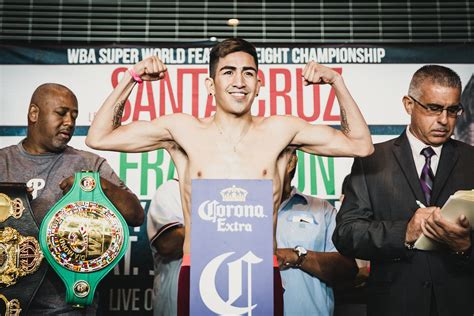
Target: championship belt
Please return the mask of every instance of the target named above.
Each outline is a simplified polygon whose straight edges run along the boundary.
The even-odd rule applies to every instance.
[[[92,303],[96,287],[99,282],[119,261],[125,253],[128,246],[129,233],[127,224],[122,216],[104,194],[100,185],[100,176],[98,172],[83,171],[75,174],[75,181],[70,191],[52,207],[43,220],[40,230],[40,244],[46,259],[66,285],[66,302],[72,304],[76,307],[83,307]]]
[[[16,315],[21,311],[26,312],[28,307],[41,283],[47,270],[47,264],[42,262],[43,254],[37,241],[39,230],[30,206],[27,194],[25,183],[0,183],[0,297],[0,315]]]

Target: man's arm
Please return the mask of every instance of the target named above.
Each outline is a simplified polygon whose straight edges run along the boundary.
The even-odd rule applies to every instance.
[[[306,85],[315,84],[329,84],[334,88],[340,108],[341,126],[341,130],[337,130],[326,126],[310,124],[302,120],[298,124],[298,130],[291,144],[301,146],[301,150],[311,153],[333,156],[366,156],[371,154],[374,149],[368,127],[356,103],[347,88],[341,75],[332,69],[310,61],[305,67],[303,71],[303,75]]]
[[[167,260],[175,260],[181,258],[183,255],[183,249],[184,239],[185,233],[184,226],[175,226],[165,231],[161,234],[152,242],[152,246],[154,246],[160,256]]]
[[[308,251],[302,263],[299,267],[296,267],[298,256],[292,248],[281,248],[276,251],[280,269],[283,270],[290,268],[298,268],[317,278],[332,287],[353,280],[357,273],[358,268],[354,259],[342,256],[342,255],[336,252],[320,252]]]
[[[372,198],[369,194],[364,166],[361,158],[355,158],[350,176],[347,182],[344,200],[340,209],[337,215],[336,227],[332,239],[336,247],[340,253],[346,256],[368,260],[391,260],[407,256],[408,252],[405,246],[405,242],[408,220],[401,219],[393,220],[380,220],[374,218],[374,212],[372,208]],[[374,164],[372,160],[365,164]],[[377,199],[384,199],[380,195]]]
[[[125,104],[136,83],[129,71],[126,71],[116,87],[104,102],[93,120],[86,139],[86,144],[91,148],[103,150],[110,150],[130,152],[140,152],[153,150],[161,147],[163,141],[168,141],[173,139],[169,129],[173,125],[174,121],[171,116],[164,116],[150,122],[142,121],[133,122],[121,127],[121,121]],[[163,79],[167,70],[165,65],[155,56],[153,56],[141,61],[133,66],[134,72],[143,80],[150,81]]]
[[[185,230],[183,223],[183,214],[179,188],[179,184],[177,180],[170,180],[160,185],[151,201],[147,216],[147,233],[151,246],[155,248],[159,256],[166,260],[175,260],[183,257],[183,249]]]
[[[144,219],[144,211],[137,197],[132,193],[120,187],[101,177],[100,180],[102,189],[104,193],[107,197],[122,215],[126,221],[130,226],[139,226],[143,223]],[[74,175],[60,182],[60,187],[65,195],[71,188],[74,182]]]

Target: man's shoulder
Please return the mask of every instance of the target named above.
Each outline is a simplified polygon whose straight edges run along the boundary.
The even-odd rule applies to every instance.
[[[0,149],[0,165],[4,166],[12,162],[16,162],[18,160],[22,158],[22,154],[20,150],[17,145],[11,145]]]
[[[270,116],[262,117],[256,116],[252,116],[254,122],[269,123],[274,123],[272,122],[280,123],[278,122],[284,123],[288,123],[296,121],[304,121],[304,120],[296,116],[290,115],[272,115]]]
[[[176,194],[179,196],[180,193],[179,188],[179,184],[178,180],[174,179],[173,179],[166,181],[160,185],[157,189],[155,193],[155,196],[159,196],[158,197],[172,194]]]
[[[372,160],[380,158],[380,156],[383,156],[392,151],[392,150],[395,146],[399,145],[402,140],[400,136],[395,138],[394,138],[378,143],[374,143],[374,152],[370,155],[365,157],[361,157],[355,158],[364,161],[372,161]]]
[[[400,137],[396,137],[379,143],[374,144],[375,151],[380,150],[378,151],[385,150],[391,148],[395,145],[400,143],[401,139]]]
[[[255,126],[263,130],[268,130],[274,133],[280,132],[284,133],[288,133],[288,131],[300,129],[303,125],[308,124],[304,120],[298,117],[290,115],[271,115],[273,116],[262,117],[252,116],[252,119]]]
[[[300,195],[303,197],[307,200],[311,207],[312,212],[313,211],[322,210],[330,210],[334,209],[334,206],[326,200],[310,195],[304,194],[300,192],[296,193]]]
[[[158,119],[166,120],[161,122],[157,121],[158,124],[164,123],[164,125],[178,135],[180,132],[184,132],[188,134],[202,129],[207,128],[212,124],[213,116],[203,117],[196,117],[192,115],[185,113],[174,113],[163,116]]]
[[[470,154],[474,154],[474,146],[473,146],[469,144],[458,140],[452,139],[450,140],[457,150]]]
[[[79,149],[69,146],[68,145],[64,151],[64,156],[69,157],[76,157],[89,161],[95,161],[104,160],[106,159],[102,157],[97,154],[94,153],[86,150]]]
[[[203,118],[199,118],[189,114],[185,113],[171,113],[173,114],[168,114],[161,117],[161,118],[165,119],[170,120],[173,122],[181,123],[183,121],[187,123],[192,122],[198,123],[203,122],[210,119],[210,117]]]
[[[2,148],[0,148],[0,154],[14,153],[19,151],[17,145],[12,145]]]
[[[100,156],[94,153],[89,151],[76,148],[75,147],[67,146],[65,150],[64,149],[64,154],[71,155],[78,155],[86,157],[100,157]]]

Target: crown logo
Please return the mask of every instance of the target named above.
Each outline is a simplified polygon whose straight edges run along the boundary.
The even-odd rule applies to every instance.
[[[248,193],[245,189],[236,187],[234,184],[233,186],[222,190],[221,191],[220,193],[222,197],[222,201],[227,202],[244,202],[246,201],[246,197]]]

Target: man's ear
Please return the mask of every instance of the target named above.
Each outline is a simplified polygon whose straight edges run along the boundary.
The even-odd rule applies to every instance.
[[[29,121],[34,123],[35,122],[38,120],[39,112],[39,106],[33,103],[31,104],[30,105],[28,111],[28,119]]]
[[[260,78],[260,77],[257,76],[257,83],[256,96],[260,95],[259,94],[260,89],[262,84],[262,82]]]
[[[406,96],[405,95],[402,99],[402,102],[405,108],[406,112],[410,115],[411,115],[413,110],[414,102],[410,97]]]
[[[208,77],[205,81],[206,88],[209,95],[215,95],[215,90],[214,81],[213,79]]]

